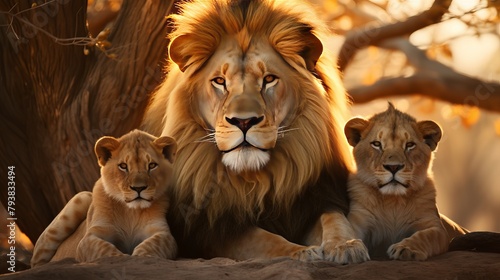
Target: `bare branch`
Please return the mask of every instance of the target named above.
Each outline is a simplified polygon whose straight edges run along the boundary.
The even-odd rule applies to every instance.
[[[500,84],[491,82],[487,82],[461,74],[446,66],[436,61],[429,59],[424,52],[413,45],[408,41],[404,39],[391,39],[383,42],[380,46],[390,49],[396,49],[402,51],[408,57],[408,61],[416,68],[416,73],[409,77],[401,77],[382,79],[371,85],[356,88],[348,90],[352,97],[355,103],[364,103],[375,99],[384,97],[417,94],[461,105],[477,106],[487,110],[500,112]]]
[[[399,22],[378,27],[365,27],[348,33],[339,53],[339,58],[338,62],[340,71],[344,71],[348,64],[352,59],[357,51],[362,48],[372,45],[376,45],[385,39],[397,37],[410,34],[415,31],[440,21],[442,17],[448,9],[452,1],[450,0],[436,0],[429,9],[415,16],[410,17],[405,21]]]

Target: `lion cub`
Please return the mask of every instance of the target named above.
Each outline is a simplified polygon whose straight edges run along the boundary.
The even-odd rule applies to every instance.
[[[118,139],[111,137],[102,137],[96,142],[95,150],[101,170],[101,178],[96,182],[92,193],[82,192],[76,195],[64,208],[42,234],[36,243],[32,260],[32,267],[64,257],[75,257],[78,261],[89,262],[101,257],[121,255],[155,256],[165,258],[175,258],[177,247],[166,220],[166,211],[169,203],[166,191],[172,172],[172,166],[177,146],[174,139],[166,136],[158,138],[139,130],[135,130]],[[70,244],[64,253],[58,251],[59,245],[66,240]],[[56,252],[63,257],[55,257]]]
[[[366,246],[371,257],[387,256],[392,259],[407,260],[425,260],[429,257],[446,252],[450,239],[442,223],[435,201],[436,191],[430,173],[432,153],[436,148],[442,134],[440,127],[432,121],[417,121],[409,115],[401,112],[390,103],[387,111],[377,114],[368,120],[357,118],[352,119],[345,125],[345,133],[349,143],[354,147],[353,152],[358,171],[349,178],[348,191],[350,198],[350,211],[347,218],[352,225],[357,237],[363,241],[351,240],[361,254],[366,254]]]

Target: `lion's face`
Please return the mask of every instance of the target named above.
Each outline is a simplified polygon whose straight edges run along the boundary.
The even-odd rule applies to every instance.
[[[248,49],[243,51],[235,40],[228,39],[222,43],[204,68],[200,72],[202,88],[198,92],[198,109],[208,127],[214,130],[213,136],[218,149],[223,153],[222,160],[225,165],[237,172],[248,170],[257,170],[266,165],[270,158],[270,152],[275,146],[281,132],[286,131],[288,122],[287,116],[294,115],[290,112],[298,104],[293,93],[287,93],[286,85],[292,83],[286,79],[293,76],[292,69],[270,45],[265,40],[257,40],[249,45]]]
[[[96,142],[95,150],[101,170],[101,177],[105,192],[116,200],[121,201],[131,208],[148,208],[154,200],[165,192],[172,172],[172,163],[176,149],[176,143],[172,138],[164,136],[165,137],[156,138],[141,131],[136,130],[125,135],[118,139],[111,137],[103,137]]]
[[[345,127],[345,132],[349,142],[354,147],[353,154],[358,168],[357,175],[363,182],[376,188],[382,193],[400,195],[404,194],[411,188],[415,189],[421,187],[426,179],[431,159],[431,153],[436,147],[441,137],[441,130],[437,124],[431,121],[416,122],[412,117],[397,110],[391,105],[387,111],[377,115],[368,120],[357,118],[350,120]]]
[[[328,30],[305,1],[188,1],[179,6],[180,12],[169,16],[173,29],[169,36],[169,65],[167,78],[151,99],[142,127],[156,134],[173,136],[179,143],[178,159],[174,167],[176,200],[191,203],[198,209],[204,209],[211,223],[216,221],[225,210],[238,209],[237,216],[249,215],[255,218],[270,200],[283,211],[294,203],[304,190],[322,180],[338,182],[334,187],[344,187],[349,164],[345,139],[340,133],[348,103],[332,57],[323,47],[321,38],[326,38]],[[219,195],[212,195],[215,188]]]

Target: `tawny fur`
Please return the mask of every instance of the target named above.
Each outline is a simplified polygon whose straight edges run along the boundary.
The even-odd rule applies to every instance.
[[[90,262],[105,256],[126,255],[153,256],[172,259],[176,256],[177,246],[171,234],[165,218],[169,202],[166,191],[171,177],[172,167],[176,146],[175,141],[169,137],[156,138],[144,132],[136,130],[117,139],[110,137],[104,137],[97,141],[95,148],[101,170],[101,177],[96,183],[92,192],[83,192],[76,195],[45,230],[37,241],[31,263],[33,267],[62,258],[73,257],[80,261]],[[59,247],[62,242],[67,245]]]
[[[171,16],[174,29],[170,35],[169,57],[170,61],[166,80],[154,95],[144,119],[143,127],[155,135],[170,135],[177,140],[179,147],[172,175],[173,184],[169,191],[171,202],[167,216],[173,234],[178,241],[180,257],[228,257],[236,259],[261,258],[288,256],[303,260],[325,259],[341,263],[361,261],[348,259],[351,246],[346,242],[354,238],[354,231],[347,220],[348,200],[346,187],[350,163],[350,156],[342,130],[348,102],[331,55],[323,49],[321,41],[330,36],[312,7],[303,1],[279,0],[221,0],[213,1],[197,0],[180,5],[180,14]],[[76,235],[82,234],[79,230],[59,246],[59,250],[74,250]]]
[[[325,27],[311,7],[302,1],[220,1],[197,1],[180,5],[181,14],[171,16],[174,28],[170,36],[171,42],[169,50],[172,63],[168,69],[167,79],[154,96],[144,121],[144,126],[149,132],[173,136],[179,143],[178,155],[173,174],[175,184],[171,194],[175,199],[171,210],[176,238],[180,239],[181,254],[192,256],[227,256],[237,258],[285,256],[292,255],[305,248],[289,241],[304,245],[305,235],[322,213],[341,213],[346,210],[347,203],[345,185],[350,161],[346,142],[341,132],[348,102],[331,55],[322,49],[321,40],[328,36]],[[247,133],[261,136],[247,140],[263,146],[264,152],[244,146],[238,156],[229,156],[221,151],[231,147],[234,137],[228,135],[240,132],[225,119],[230,113],[243,114],[243,109],[233,112],[231,103],[241,96],[257,104],[249,110],[254,113],[261,109],[264,120]],[[279,242],[268,250],[259,251],[260,245],[251,243],[268,240]],[[267,88],[264,78],[270,73],[280,80]],[[217,76],[225,79],[225,88],[212,82]],[[245,253],[239,246],[255,251]],[[267,230],[256,229],[253,225],[258,225]]]
[[[425,260],[430,257],[446,252],[451,238],[444,226],[436,205],[436,192],[430,171],[432,155],[441,137],[441,130],[438,125],[431,121],[418,122],[412,117],[397,110],[390,104],[388,110],[375,116],[368,120],[357,118],[353,119],[346,124],[345,131],[350,144],[354,146],[353,154],[357,164],[357,172],[351,175],[348,185],[349,196],[351,200],[348,218],[356,234],[354,254],[367,255],[368,251],[372,257],[385,257],[402,260]]]

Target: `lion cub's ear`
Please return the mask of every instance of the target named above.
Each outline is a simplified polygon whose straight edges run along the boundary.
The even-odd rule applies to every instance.
[[[432,121],[422,121],[417,123],[417,125],[418,129],[423,136],[425,144],[426,143],[430,148],[432,152],[436,149],[437,145],[440,140],[442,136],[442,131],[438,124]]]
[[[166,159],[172,163],[174,162],[176,153],[177,151],[177,145],[176,140],[172,138],[167,136],[163,136],[153,141],[153,143],[156,147],[162,151],[162,153]]]
[[[357,145],[361,139],[361,135],[364,130],[368,127],[368,121],[362,118],[353,118],[346,123],[344,130],[344,132],[349,143],[353,147]]]
[[[120,142],[116,138],[108,136],[104,136],[97,141],[95,145],[94,150],[98,160],[98,162],[100,166],[104,166],[111,157],[111,152],[115,150],[120,146]]]

